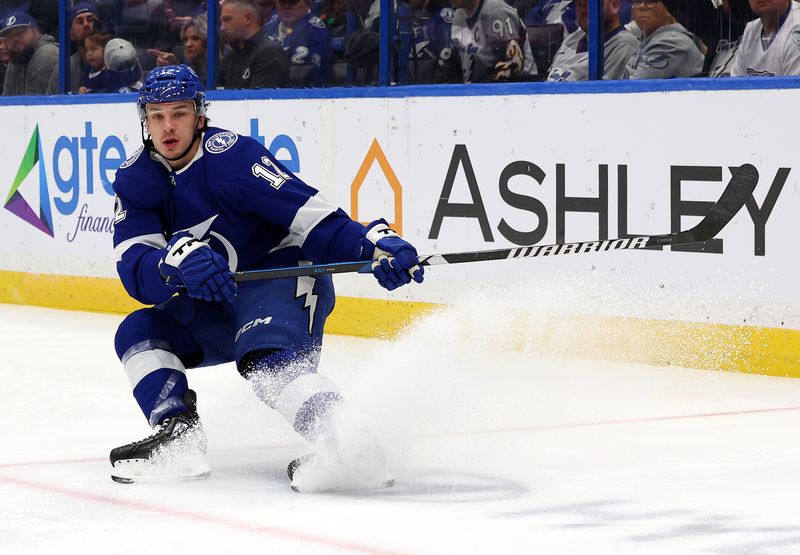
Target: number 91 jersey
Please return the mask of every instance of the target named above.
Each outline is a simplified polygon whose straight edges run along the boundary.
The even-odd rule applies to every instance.
[[[192,161],[182,169],[173,171],[160,156],[141,149],[119,167],[114,184],[116,196],[114,242],[118,273],[128,293],[146,305],[165,301],[174,293],[158,275],[157,265],[169,238],[177,232],[186,231],[205,242],[226,259],[231,271],[295,265],[302,261],[325,263],[358,259],[365,228],[352,220],[343,210],[321,198],[317,190],[306,184],[281,165],[267,149],[253,139],[217,128],[209,128],[201,137],[201,146]]]
[[[455,9],[451,30],[452,46],[459,55],[464,83],[490,81],[496,79],[497,64],[518,56],[520,63],[512,77],[534,75],[537,71],[528,40],[525,26],[514,8],[502,0],[482,0],[476,12],[468,17],[464,8]]]

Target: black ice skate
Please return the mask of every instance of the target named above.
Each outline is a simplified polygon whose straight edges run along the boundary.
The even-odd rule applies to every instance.
[[[153,434],[141,440],[112,449],[110,459],[113,468],[111,476],[114,481],[122,483],[181,480],[206,478],[211,472],[204,458],[207,448],[206,436],[195,408],[195,396],[193,391],[188,390],[183,399],[189,410],[169,417],[157,426]]]

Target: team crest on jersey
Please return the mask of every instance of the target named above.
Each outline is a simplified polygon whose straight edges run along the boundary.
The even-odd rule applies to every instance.
[[[138,158],[142,152],[144,148],[143,146],[140,146],[130,158],[129,158],[120,165],[120,169],[124,169],[132,165]]]
[[[450,8],[444,8],[440,11],[440,15],[443,21],[447,23],[452,24],[453,20],[453,10]]]
[[[669,59],[666,55],[659,53],[655,54],[651,54],[645,58],[644,63],[649,66],[656,69],[666,69],[670,63]]]
[[[325,25],[324,23],[320,18],[316,16],[312,16],[309,20],[309,22],[311,25],[321,29],[325,29]]]
[[[208,152],[214,154],[221,153],[231,148],[235,144],[238,139],[238,135],[235,133],[226,131],[224,132],[220,132],[215,134],[206,140],[205,147]]]
[[[791,33],[791,37],[796,46],[800,47],[800,25],[794,28]]]

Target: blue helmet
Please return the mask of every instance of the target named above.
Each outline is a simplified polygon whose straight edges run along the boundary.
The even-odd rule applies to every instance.
[[[205,99],[205,88],[198,76],[192,68],[184,64],[158,67],[149,72],[139,92],[137,105],[140,117],[143,121],[146,115],[146,105],[153,103],[165,103],[186,100],[192,100],[195,104],[197,115],[205,115],[206,104]]]

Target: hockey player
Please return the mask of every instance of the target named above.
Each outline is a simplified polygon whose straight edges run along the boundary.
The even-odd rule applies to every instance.
[[[206,440],[196,409],[196,395],[188,388],[186,369],[234,361],[240,374],[250,381],[258,397],[281,414],[317,451],[290,464],[292,487],[300,491],[390,485],[377,442],[361,434],[357,449],[337,425],[343,401],[333,382],[316,373],[325,322],[335,303],[331,276],[290,278],[235,284],[230,271],[351,260],[373,260],[373,272],[379,283],[389,290],[424,277],[414,248],[379,219],[366,227],[352,219],[287,170],[256,140],[208,125],[203,85],[189,66],[177,65],[158,67],[149,73],[137,97],[144,146],[120,166],[114,184],[116,196],[114,243],[119,276],[128,293],[140,302],[155,305],[127,315],[116,333],[115,348],[131,383],[134,397],[155,433],[142,440],[113,449],[110,455],[115,481],[128,482],[150,479],[203,477],[210,471],[204,460]]]
[[[737,51],[731,71],[731,76],[773,76],[800,75],[800,4],[792,0],[750,0],[750,7],[760,17],[746,26]]]
[[[451,33],[453,48],[459,59],[464,83],[470,83],[521,79],[537,74],[537,70],[527,38],[526,28],[515,9],[502,0],[452,0],[454,11]]]

